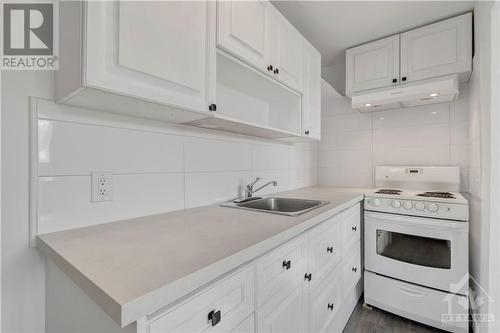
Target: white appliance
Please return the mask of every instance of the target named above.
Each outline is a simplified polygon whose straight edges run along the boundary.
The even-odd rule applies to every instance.
[[[468,332],[468,225],[469,213],[467,200],[458,192],[460,185],[459,167],[410,167],[378,166],[376,170],[376,187],[384,187],[365,194],[365,303],[378,307],[397,314],[438,328],[454,332]]]
[[[449,102],[455,101],[459,95],[458,82],[458,75],[450,75],[426,80],[422,80],[414,83],[410,83],[395,87],[384,88],[355,93],[351,95],[352,107],[362,112],[366,112],[383,110],[416,106],[421,105]]]

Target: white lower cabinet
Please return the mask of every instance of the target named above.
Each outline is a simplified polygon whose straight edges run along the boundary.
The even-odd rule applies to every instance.
[[[61,271],[53,264],[49,264],[47,270],[48,300],[47,332],[79,332],[86,331],[122,333],[205,333],[228,332],[237,333],[274,332],[342,332],[362,293],[361,274],[361,252],[360,233],[341,231],[347,227],[360,226],[360,205],[356,204],[335,215],[329,217],[311,229],[235,270],[215,280],[202,289],[171,304],[166,304],[160,309],[123,328],[101,310]]]
[[[253,332],[253,324],[249,322],[247,318],[253,313],[254,307],[254,287],[255,283],[254,267],[250,266],[212,286],[177,306],[165,312],[154,316],[148,319],[148,333],[187,332],[193,333],[198,332]]]
[[[333,327],[343,327],[356,304],[350,301],[344,305],[344,297],[360,296],[357,286],[362,274],[360,231],[360,205],[356,204],[342,212],[329,218],[306,233],[280,247],[258,261],[256,279],[257,287],[256,316],[258,332],[331,332]],[[301,258],[300,263],[293,274],[287,274],[285,253],[291,254],[296,253],[295,258]],[[267,270],[275,274],[266,274],[258,273]],[[353,307],[346,312],[344,306]]]

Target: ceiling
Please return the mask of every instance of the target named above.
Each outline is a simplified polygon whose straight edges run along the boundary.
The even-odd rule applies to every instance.
[[[276,0],[272,2],[289,20],[322,54],[322,66],[328,66],[345,63],[344,49],[407,30],[467,12],[473,9],[473,1],[282,1]]]

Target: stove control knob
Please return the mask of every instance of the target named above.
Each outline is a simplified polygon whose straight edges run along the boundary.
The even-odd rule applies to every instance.
[[[423,211],[425,208],[425,204],[421,202],[417,202],[416,204],[415,202],[415,208],[420,211]]]
[[[433,203],[429,203],[427,207],[427,209],[431,212],[437,212],[439,207],[438,206],[437,204]]]
[[[381,204],[381,200],[377,198],[378,199],[374,199],[371,201],[372,205],[376,206],[380,206]]]
[[[392,204],[392,207],[397,209],[401,207],[401,202],[398,200],[393,200],[391,206]]]
[[[410,201],[405,201],[403,205],[404,208],[408,210],[412,209],[413,207],[413,203]]]

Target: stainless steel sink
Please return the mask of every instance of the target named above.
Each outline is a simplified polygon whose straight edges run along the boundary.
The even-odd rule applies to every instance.
[[[270,197],[258,198],[237,203],[233,202],[224,203],[222,206],[242,209],[258,211],[283,215],[296,216],[328,204],[330,202],[324,201],[292,198]]]

